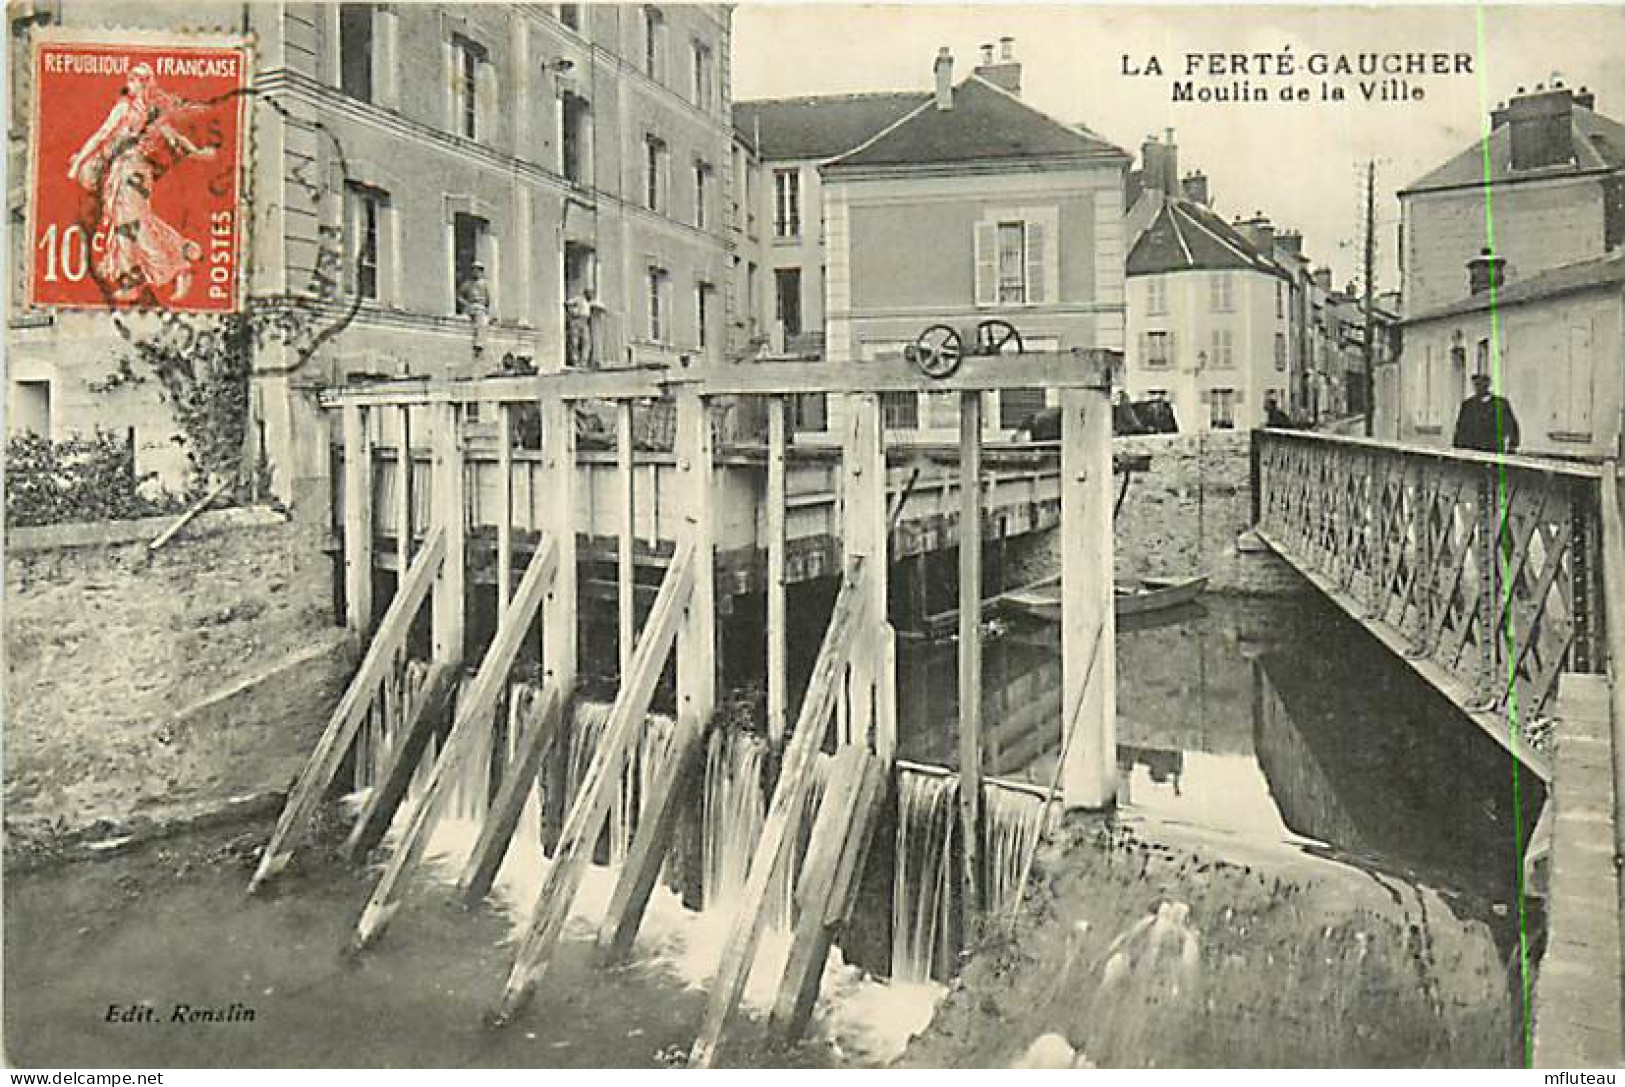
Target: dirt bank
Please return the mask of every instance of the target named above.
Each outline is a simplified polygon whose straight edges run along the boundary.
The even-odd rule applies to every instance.
[[[176,540],[149,559],[145,546],[65,549],[8,558],[5,627],[7,666],[4,799],[7,859],[13,863],[46,854],[73,840],[126,834],[285,786],[313,745],[349,670],[350,649],[331,621],[331,571],[316,531],[293,524],[227,530]]]
[[[1007,1067],[1020,1063],[1041,1037],[1037,1063],[1108,1067],[1317,1066],[1323,1067],[1506,1066],[1512,1061],[1511,1002],[1501,955],[1485,923],[1457,916],[1462,907],[1412,883],[1281,849],[1243,859],[1234,842],[1179,841],[1080,818],[1060,828],[1044,852],[1027,910],[1012,934],[989,938],[972,956],[929,1030],[912,1044],[903,1063],[923,1067]]]

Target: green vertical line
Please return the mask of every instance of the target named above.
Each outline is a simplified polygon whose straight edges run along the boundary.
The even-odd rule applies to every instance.
[[[1516,654],[1512,644],[1510,563],[1501,546],[1501,524],[1506,520],[1508,509],[1506,465],[1503,460],[1495,469],[1495,511],[1493,535],[1489,542],[1492,550],[1492,568],[1500,572],[1504,595],[1497,599],[1506,623],[1495,623],[1494,631],[1480,631],[1482,636],[1501,641],[1507,664],[1506,687],[1509,749],[1514,751],[1521,732],[1516,682]],[[1525,1066],[1533,1068],[1533,1024],[1526,897],[1523,875],[1524,829],[1522,824],[1521,763],[1515,754],[1512,762],[1512,779],[1516,902],[1518,937],[1518,964]],[[1485,8],[1480,2],[1475,7],[1479,90],[1486,249],[1491,257],[1495,256],[1491,144],[1492,130],[1485,66]],[[1489,284],[1491,394],[1503,388],[1497,277],[1491,275]],[[1494,416],[1498,450],[1504,441],[1504,420],[1498,404]],[[1488,528],[1481,522],[1480,532]]]

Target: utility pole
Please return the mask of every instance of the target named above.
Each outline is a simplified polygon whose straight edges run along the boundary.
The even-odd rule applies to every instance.
[[[1374,330],[1375,220],[1375,160],[1368,160],[1366,175],[1366,189],[1363,290],[1364,316],[1364,370],[1363,374],[1364,398],[1364,435],[1370,438],[1374,433],[1374,369],[1375,353]]]

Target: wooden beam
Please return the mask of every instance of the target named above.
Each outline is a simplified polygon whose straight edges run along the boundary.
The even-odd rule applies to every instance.
[[[550,533],[534,553],[514,597],[513,605],[498,627],[476,674],[459,701],[454,722],[427,779],[422,795],[411,811],[404,832],[358,922],[352,948],[362,950],[380,936],[398,906],[397,895],[405,872],[417,863],[438,814],[441,800],[456,772],[474,748],[478,730],[489,727],[494,707],[543,595],[558,570],[559,548]]]
[[[803,700],[751,864],[729,941],[711,986],[705,1023],[690,1053],[689,1067],[711,1067],[723,1032],[743,990],[765,920],[768,891],[777,883],[792,837],[799,829],[799,817],[845,669],[869,615],[869,560],[857,556],[850,561]]]
[[[412,712],[402,726],[389,753],[387,766],[374,785],[345,843],[344,852],[353,861],[359,861],[381,842],[405,796],[430,738],[444,727],[451,712],[460,671],[460,662],[434,661],[430,666]]]
[[[688,712],[680,713],[667,757],[640,814],[630,850],[619,876],[599,932],[597,944],[606,961],[620,962],[629,955],[649,899],[667,855],[682,811],[682,786],[697,765],[710,724]]]
[[[881,666],[880,627],[886,623],[888,594],[887,575],[888,509],[886,487],[887,478],[880,398],[870,393],[848,397],[846,431],[842,465],[840,526],[843,552],[847,561],[859,556],[868,561],[866,625],[860,636],[865,646],[852,656],[847,719],[853,741],[873,746],[888,757],[895,753],[896,736],[881,736],[876,730],[875,706],[883,697],[879,687],[892,681]]]
[[[505,986],[501,1002],[491,1019],[498,1024],[508,1022],[526,1003],[554,947],[606,819],[633,744],[644,727],[649,701],[674,641],[692,581],[694,558],[691,548],[683,545],[665,575],[660,593],[639,638],[630,673],[623,681],[586,775],[567,814],[552,865],[543,884]]]
[[[438,529],[432,530],[401,582],[356,673],[334,711],[316,747],[295,784],[248,888],[251,894],[285,867],[306,829],[309,819],[336,775],[346,752],[350,747],[386,670],[408,634],[411,622],[434,581],[445,554],[444,532]]]
[[[965,917],[974,917],[982,906],[980,841],[983,758],[982,721],[982,499],[981,476],[982,397],[977,392],[960,395],[958,682],[959,761],[962,787],[958,790],[963,864],[961,876]]]
[[[505,615],[513,587],[513,460],[512,405],[500,402],[497,406],[497,497],[496,525],[497,535],[496,547],[497,565],[496,606],[498,622]]]
[[[395,467],[394,524],[397,553],[397,570],[404,570],[409,567],[413,548],[412,489],[413,469],[411,451],[411,407],[401,406],[397,410],[400,438],[399,451]]]
[[[812,1012],[834,934],[830,917],[845,912],[836,903],[855,881],[849,874],[856,867],[855,854],[868,844],[854,841],[855,831],[861,830],[859,813],[866,805],[872,808],[881,775],[870,772],[883,761],[864,747],[853,745],[836,752],[809,839],[794,897],[797,909],[790,952],[770,1017],[770,1031],[786,1044],[799,1039]],[[849,873],[845,886],[842,882],[843,864]]]
[[[557,736],[563,715],[563,701],[557,688],[544,684],[531,708],[530,721],[521,732],[496,797],[489,808],[476,843],[466,863],[458,885],[465,901],[472,904],[484,898],[489,891],[499,871],[527,800],[531,796],[541,762]]]
[[[372,616],[372,554],[373,532],[371,444],[366,410],[356,405],[347,405],[343,410],[344,462],[345,487],[343,508],[346,623],[352,633],[364,638],[370,631]]]
[[[628,399],[616,403],[617,435],[617,480],[616,499],[618,508],[620,533],[617,542],[617,606],[620,677],[628,674],[636,636],[635,607],[635,466],[633,436],[633,403]]]
[[[678,460],[676,495],[683,519],[681,533],[693,554],[692,586],[685,602],[683,619],[677,637],[677,695],[679,716],[686,714],[701,722],[709,722],[715,707],[717,670],[715,571],[713,441],[706,400],[685,390],[677,395],[675,452]]]
[[[1063,744],[1068,731],[1076,731],[1061,772],[1066,808],[1101,809],[1111,804],[1115,795],[1116,754],[1115,725],[1115,620],[1114,616],[1111,463],[1111,409],[1109,392],[1063,390],[1060,397],[1062,417],[1061,513],[1063,708]]]
[[[448,403],[436,407],[432,437],[434,453],[431,501],[432,513],[431,523],[442,530],[445,540],[445,560],[441,565],[434,592],[432,638],[434,659],[457,662],[463,659],[465,646],[466,483],[461,434],[461,412],[457,405]]]
[[[787,405],[784,397],[775,396],[768,399],[769,443],[768,447],[765,516],[767,535],[766,545],[767,559],[766,588],[767,683],[766,728],[771,749],[776,752],[782,747],[785,738],[787,705],[786,530],[786,475]]]
[[[549,524],[554,527],[558,557],[558,568],[548,587],[541,609],[542,637],[542,682],[557,687],[566,702],[574,689],[577,670],[577,544],[575,498],[577,480],[575,468],[575,405],[554,399],[541,404],[542,428],[542,465],[540,481],[544,509],[549,510]]]

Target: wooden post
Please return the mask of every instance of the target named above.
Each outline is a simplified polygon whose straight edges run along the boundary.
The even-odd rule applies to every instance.
[[[786,461],[787,422],[785,397],[773,395],[768,402],[769,433],[766,492],[767,560],[766,602],[767,606],[767,733],[771,749],[776,752],[782,747],[785,738],[787,703],[786,579],[787,508]]]
[[[877,733],[874,709],[878,703],[895,699],[893,693],[881,693],[882,685],[890,692],[895,678],[885,673],[879,658],[885,650],[881,640],[887,617],[887,516],[886,465],[882,436],[880,396],[866,393],[849,396],[846,439],[843,454],[841,530],[845,562],[862,556],[870,569],[863,591],[867,594],[866,617],[851,664],[849,722],[853,742],[872,743],[874,749],[889,761],[895,754],[896,736]]]
[[[617,400],[617,502],[620,514],[620,533],[617,550],[617,584],[619,675],[624,678],[628,673],[636,636],[635,595],[635,481],[633,431],[633,404],[630,399]]]
[[[1097,389],[1066,389],[1061,392],[1062,421],[1061,494],[1063,712],[1061,740],[1066,747],[1068,733],[1076,729],[1062,768],[1065,807],[1100,809],[1112,804],[1115,791],[1116,755],[1115,690],[1115,629],[1113,587],[1111,411],[1109,386]]]
[[[344,466],[345,478],[344,504],[344,552],[346,623],[351,633],[364,638],[372,629],[372,456],[367,413],[361,405],[347,404],[343,408]]]
[[[497,489],[498,503],[496,512],[497,530],[497,578],[496,607],[498,623],[506,613],[513,588],[513,556],[512,537],[514,504],[512,479],[513,471],[512,404],[500,402],[496,405],[497,417]]]
[[[839,691],[841,676],[855,649],[864,645],[861,632],[868,628],[870,595],[864,580],[872,574],[867,560],[860,556],[850,561],[804,697],[750,867],[737,914],[717,972],[710,987],[705,1022],[690,1052],[689,1067],[710,1067],[724,1031],[743,990],[765,919],[767,894],[778,882],[811,780],[813,770]]]
[[[980,843],[983,752],[981,708],[982,692],[981,599],[982,584],[981,397],[977,392],[960,394],[959,615],[958,664],[960,814],[963,866],[964,917],[971,919],[982,905]]]
[[[550,534],[556,539],[558,566],[542,605],[542,683],[556,687],[566,707],[573,693],[577,667],[577,537],[575,519],[575,404],[554,397],[541,403],[543,468],[541,472],[542,508],[550,512]]]
[[[694,573],[677,641],[677,690],[679,715],[691,715],[703,726],[708,723],[715,706],[717,663],[714,533],[713,520],[713,441],[706,399],[686,390],[677,395],[675,452],[678,464],[678,496],[683,519],[681,532],[693,551]]]
[[[433,479],[431,501],[433,512],[432,524],[442,530],[445,540],[445,555],[434,590],[432,639],[434,659],[458,664],[464,657],[465,627],[466,527],[466,485],[461,436],[461,413],[459,404],[447,402],[435,406]]]
[[[600,947],[612,958],[624,957],[631,947],[677,825],[680,785],[699,751],[714,711],[716,684],[716,631],[713,516],[713,441],[706,400],[686,389],[677,395],[675,452],[678,466],[677,493],[683,514],[682,543],[692,554],[693,575],[677,636],[677,726],[668,763],[659,775],[641,813],[628,858],[622,870],[600,932]]]
[[[412,470],[410,407],[403,404],[398,410],[400,440],[396,474],[396,487],[394,515],[397,555],[397,579],[403,579],[410,563],[413,548],[412,491],[413,468]]]

